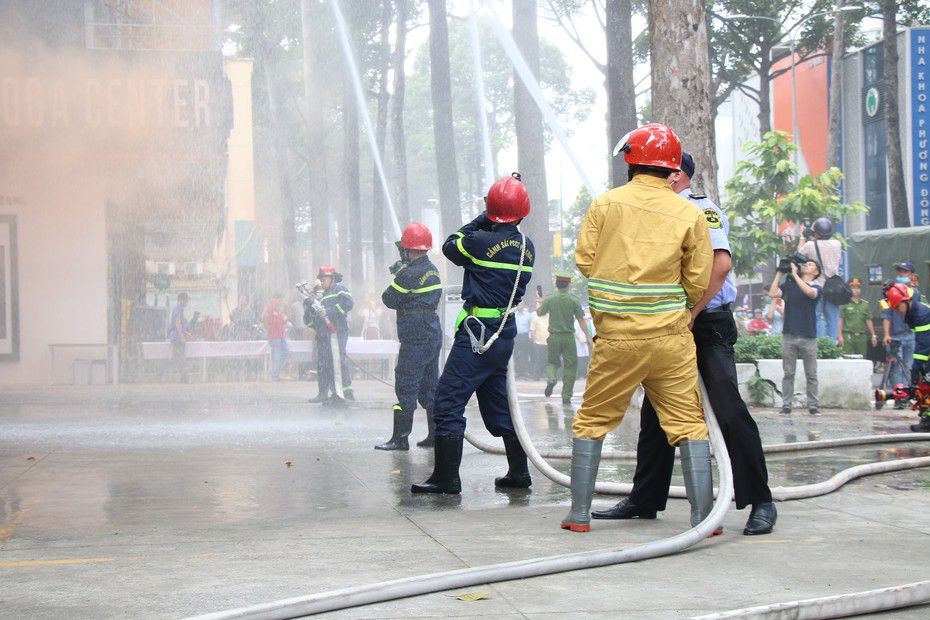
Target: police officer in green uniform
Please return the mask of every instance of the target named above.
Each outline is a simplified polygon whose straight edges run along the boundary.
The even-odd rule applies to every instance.
[[[573,318],[577,322],[586,337],[589,348],[593,349],[593,342],[584,322],[584,313],[578,298],[567,291],[571,282],[571,274],[566,272],[557,272],[556,277],[556,291],[543,299],[537,299],[537,314],[541,316],[549,314],[549,335],[547,341],[547,382],[544,395],[550,397],[557,382],[559,366],[563,366],[563,384],[561,393],[563,404],[570,404],[577,372],[578,362]]]
[[[857,278],[847,280],[853,294],[851,301],[840,308],[838,344],[847,354],[858,354],[867,357],[869,339],[873,347],[878,345],[877,337],[874,328],[871,309],[868,301],[861,299],[861,281]]]

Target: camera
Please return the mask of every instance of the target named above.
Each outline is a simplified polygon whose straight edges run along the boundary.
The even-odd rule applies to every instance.
[[[811,227],[811,223],[809,218],[803,218],[803,225],[804,227],[802,231],[802,235],[805,239],[809,240],[813,238],[814,232]]]
[[[810,260],[807,256],[799,252],[795,252],[781,259],[776,270],[780,273],[791,273],[791,264],[793,263],[799,267],[806,263]]]

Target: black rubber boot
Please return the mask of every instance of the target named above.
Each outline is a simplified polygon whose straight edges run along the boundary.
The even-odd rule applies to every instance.
[[[930,432],[930,416],[925,416],[921,415],[919,419],[919,423],[915,425],[911,425],[910,429],[915,432]]]
[[[393,430],[391,439],[387,442],[374,447],[378,450],[385,450],[390,451],[394,450],[405,451],[409,450],[408,438],[412,429],[413,417],[413,413],[404,411],[399,405],[395,405],[393,411]]]
[[[423,484],[412,484],[411,493],[456,494],[461,493],[461,482],[459,476],[459,467],[461,462],[464,436],[436,436],[434,450],[435,456],[434,472]]]
[[[322,403],[330,400],[329,391],[327,388],[322,388],[321,386],[319,393],[316,397],[309,399],[308,402],[313,403]]]
[[[435,444],[434,437],[435,423],[432,412],[428,409],[426,413],[427,417],[428,429],[428,436],[416,444],[418,447],[425,448],[432,448]]]
[[[508,471],[506,475],[495,479],[495,486],[505,488],[530,488],[532,481],[528,468],[527,457],[517,436],[512,435],[502,437],[505,447],[508,464]]]

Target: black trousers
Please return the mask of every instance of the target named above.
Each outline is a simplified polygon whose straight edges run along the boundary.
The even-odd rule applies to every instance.
[[[737,338],[736,324],[730,311],[698,315],[694,325],[693,334],[695,340],[698,368],[704,380],[708,398],[720,427],[732,462],[736,507],[741,509],[748,505],[772,501],[765,460],[758,428],[739,393],[733,347]],[[666,435],[661,428],[654,408],[646,397],[641,412],[641,427],[637,448],[637,463],[630,500],[644,508],[660,511],[665,509],[675,458],[675,448],[669,445]]]

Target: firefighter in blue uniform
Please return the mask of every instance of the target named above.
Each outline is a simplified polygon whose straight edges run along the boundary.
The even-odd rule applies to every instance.
[[[354,306],[354,301],[348,289],[340,283],[343,277],[331,266],[321,266],[318,276],[322,289],[319,295],[319,301],[325,310],[326,318],[333,328],[338,343],[343,394],[346,400],[355,400],[346,348],[348,337],[348,327],[347,316]],[[332,332],[315,324],[315,342],[317,353],[319,395],[309,401],[312,403],[341,401],[335,388],[334,362],[330,340]]]
[[[894,283],[885,292],[885,298],[882,303],[883,309],[887,307],[902,316],[906,325],[915,333],[915,347],[911,371],[911,386],[919,386],[930,372],[930,306],[920,301],[920,293],[914,288],[901,283]],[[930,432],[930,411],[921,409],[919,423],[910,427],[913,432]]]
[[[461,492],[459,473],[466,422],[464,412],[471,395],[476,394],[483,422],[491,435],[503,438],[509,467],[507,474],[494,480],[497,487],[512,488],[527,488],[531,485],[526,456],[515,433],[510,414],[506,385],[507,367],[513,351],[516,326],[513,315],[531,278],[534,259],[534,245],[518,228],[518,223],[531,212],[529,196],[518,174],[495,181],[487,194],[485,212],[450,236],[443,245],[443,253],[453,263],[465,269],[462,291],[464,306],[456,322],[454,341],[437,389],[433,414],[435,422],[434,471],[424,483],[411,485],[412,493],[442,493],[457,494]]]
[[[395,278],[382,294],[382,302],[397,313],[397,331],[400,347],[395,370],[395,393],[398,401],[393,408],[393,432],[390,441],[374,447],[379,450],[409,450],[408,438],[412,429],[414,412],[418,401],[426,411],[429,431],[427,438],[417,444],[421,447],[433,447],[433,405],[438,379],[439,358],[442,342],[441,326],[436,310],[442,295],[442,286],[438,270],[426,254],[432,247],[432,234],[424,224],[414,222],[404,229],[399,245],[401,259],[390,268]]]

